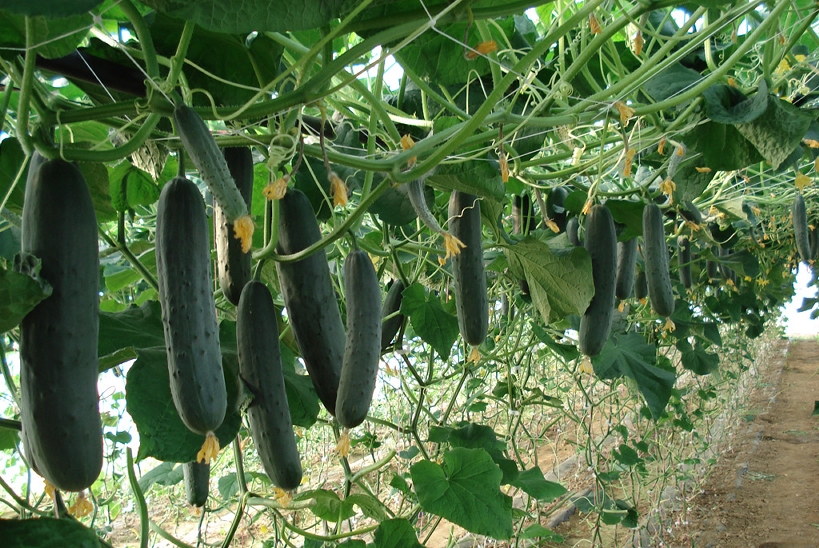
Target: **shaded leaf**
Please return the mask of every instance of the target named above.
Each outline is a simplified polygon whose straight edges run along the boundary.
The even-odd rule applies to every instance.
[[[162,462],[157,466],[141,476],[138,481],[140,489],[145,492],[155,483],[165,486],[172,486],[182,481],[184,477],[183,466],[172,462]]]
[[[683,141],[689,149],[702,154],[703,164],[713,170],[730,171],[741,169],[758,162],[762,161],[762,157],[756,149],[734,126],[710,122],[698,126],[683,137]]]
[[[34,519],[19,520],[13,519],[0,519],[0,546],[7,548],[98,548],[100,545],[95,531],[84,526],[76,520],[60,519],[46,517]]]
[[[537,538],[542,538],[555,543],[560,544],[564,542],[564,538],[560,535],[539,524],[533,524],[523,530],[520,536],[522,540]]]
[[[374,539],[373,548],[424,548],[418,541],[415,530],[410,522],[405,519],[389,519],[381,522],[374,533]]]
[[[646,93],[655,101],[659,102],[675,96],[698,82],[703,77],[696,71],[686,67],[679,63],[676,63],[647,81],[643,88]]]
[[[517,478],[511,485],[519,488],[529,495],[543,502],[549,502],[561,496],[567,492],[566,488],[557,483],[546,480],[541,469],[537,467],[520,472]]]
[[[768,90],[766,82],[761,79],[758,91],[754,98],[749,99],[740,91],[736,88],[721,84],[714,85],[705,90],[703,97],[705,101],[707,116],[712,120],[721,124],[738,124],[752,122],[764,114],[767,108],[767,100]]]
[[[623,226],[623,230],[618,233],[618,241],[625,241],[642,236],[642,218],[645,202],[641,201],[634,201],[609,199],[605,202],[605,206],[609,209],[615,222]]]
[[[455,190],[483,197],[488,197],[499,201],[504,198],[506,190],[499,171],[487,162],[474,160],[456,164],[447,164],[439,165],[436,171],[426,181],[434,187],[445,190]]]
[[[36,279],[28,274],[0,268],[0,334],[17,326],[26,315],[41,301],[51,295],[52,287],[42,280]]]
[[[453,315],[445,311],[438,297],[424,288],[421,284],[416,283],[411,285],[403,291],[403,295],[400,312],[408,317],[415,332],[426,342],[431,345],[444,360],[449,357],[453,344],[457,338],[459,333],[457,318]]]
[[[767,109],[764,114],[752,122],[736,125],[739,132],[754,145],[764,159],[776,170],[790,155],[794,149],[798,146],[816,115],[810,111],[802,110],[783,100],[773,95],[767,95]]]
[[[18,14],[30,16],[42,16],[52,18],[62,17],[72,15],[82,14],[101,4],[103,0],[4,0],[2,6],[3,10]]]
[[[5,197],[17,177],[19,171],[25,159],[25,155],[22,150],[21,146],[16,138],[8,137],[0,142],[0,197]],[[20,176],[13,191],[6,202],[6,207],[18,213],[22,212],[26,179],[26,172],[23,172]]]
[[[34,30],[32,42],[36,47],[36,53],[46,58],[55,58],[64,56],[76,49],[84,39],[92,25],[93,19],[91,13],[82,13],[77,15],[55,18],[48,18],[41,16],[31,17]],[[0,48],[7,47],[16,49],[25,47],[25,16],[0,10]]]
[[[719,368],[720,360],[719,355],[707,352],[698,341],[692,346],[686,339],[680,339],[676,345],[677,349],[681,352],[681,360],[683,367],[699,375],[707,375]]]

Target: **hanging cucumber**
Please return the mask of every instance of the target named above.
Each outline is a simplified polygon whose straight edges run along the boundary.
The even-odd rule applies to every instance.
[[[591,357],[600,353],[609,337],[613,317],[615,297],[615,283],[617,256],[617,243],[614,222],[610,212],[605,206],[599,204],[592,207],[585,221],[585,247],[591,256],[593,280],[595,291],[591,302],[581,318],[579,332],[579,346],[582,353]]]
[[[648,289],[646,275],[644,270],[638,269],[636,273],[634,285],[634,289],[635,297],[639,300],[646,298],[648,294]]]
[[[244,286],[251,278],[251,255],[249,249],[246,253],[242,248],[240,241],[234,237],[234,228],[233,223],[229,222],[222,207],[218,201],[214,199],[213,206],[214,240],[217,256],[217,273],[221,289],[226,298],[234,305],[238,305],[241,292]],[[253,184],[253,163],[251,147],[232,147],[223,149],[223,154],[230,173],[248,209],[251,207]]]
[[[564,205],[565,201],[569,194],[569,189],[564,186],[558,186],[551,189],[546,201],[546,205],[548,217],[556,224],[561,231],[566,230],[567,218],[567,212]]]
[[[251,280],[243,289],[238,307],[236,328],[240,375],[252,398],[247,411],[252,437],[264,468],[274,485],[284,490],[293,490],[299,486],[302,478],[302,469],[291,420],[281,361],[276,311],[270,292],[265,284],[257,280]]]
[[[203,198],[195,184],[186,178],[176,177],[163,187],[157,207],[156,230],[156,254],[158,282],[170,377],[170,385],[174,403],[181,419],[191,431],[206,435],[217,429],[224,419],[227,403],[227,397],[212,287],[210,248],[210,237]]]
[[[227,221],[233,224],[234,236],[242,242],[242,249],[247,253],[250,249],[254,225],[248,213],[247,204],[233,179],[226,161],[208,128],[197,112],[183,103],[175,107],[173,117],[176,130],[185,149],[217,203],[221,206]]]
[[[378,306],[381,300],[380,287],[377,275],[368,254],[364,250],[357,249],[349,252],[344,265],[344,283],[347,302],[347,336],[336,405],[336,417],[340,425],[346,428],[353,428],[365,421],[372,399],[379,365],[382,335],[381,313]]]
[[[390,346],[404,321],[404,316],[398,313],[400,309],[403,295],[404,285],[400,279],[395,279],[392,283],[388,291],[382,307],[382,328],[381,349],[384,350]]]
[[[807,263],[811,257],[811,253],[809,231],[805,201],[801,193],[796,193],[792,207],[792,217],[796,246],[801,260]]]
[[[292,330],[311,380],[322,403],[331,414],[335,414],[337,393],[345,343],[345,333],[324,249],[296,262],[280,262],[276,264],[281,291]],[[277,253],[284,255],[296,253],[319,241],[321,234],[313,209],[306,195],[299,190],[290,188],[280,202],[279,233]]]
[[[458,254],[452,257],[452,268],[456,301],[456,310],[461,334],[469,345],[477,346],[483,342],[488,332],[488,306],[487,287],[481,240],[481,224],[480,201],[476,196],[455,190],[451,193],[448,210],[450,231],[453,236],[465,244],[465,248]]]
[[[819,257],[819,227],[814,227],[810,232],[810,240],[811,260],[816,261]]]
[[[198,508],[203,507],[206,503],[209,493],[210,463],[189,462],[183,464],[183,476],[187,503]]]
[[[98,282],[99,278],[98,229],[90,192],[81,172],[75,165],[59,160],[32,163],[35,169],[27,183],[22,219],[21,252],[41,260],[40,276],[52,286],[52,293],[25,316],[20,325],[20,365],[21,419],[25,447],[34,469],[59,490],[79,491],[88,487],[96,480],[101,470],[103,458],[102,428],[98,406]]]
[[[630,297],[633,289],[637,254],[637,246],[638,242],[637,238],[633,238],[624,242],[618,242],[617,247],[617,264],[615,288],[615,296],[619,299],[624,300]]]
[[[576,247],[582,246],[583,244],[579,237],[579,221],[577,217],[572,217],[567,221],[566,228],[566,233],[570,243]]]
[[[643,247],[649,298],[653,309],[658,315],[667,317],[673,313],[675,305],[670,276],[668,250],[664,231],[663,214],[656,204],[652,203],[645,206],[643,214]]]
[[[683,286],[687,289],[691,288],[692,282],[691,266],[692,256],[690,242],[688,238],[684,237],[678,237],[678,256],[679,278]]]

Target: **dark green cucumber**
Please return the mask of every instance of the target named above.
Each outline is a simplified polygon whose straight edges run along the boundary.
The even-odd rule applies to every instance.
[[[576,247],[582,246],[583,244],[579,237],[579,221],[577,217],[572,217],[567,221],[566,228],[566,233],[570,243]]]
[[[638,269],[636,274],[635,281],[634,289],[635,297],[639,300],[646,298],[648,294],[648,289],[646,275],[644,270]]]
[[[686,200],[683,204],[683,207],[680,207],[679,212],[686,221],[699,225],[703,224],[703,219],[702,215],[700,211],[690,200]]]
[[[552,221],[555,222],[561,232],[566,229],[567,219],[567,212],[564,205],[565,200],[569,193],[569,189],[564,186],[558,186],[551,189],[546,201],[547,214]]]
[[[609,337],[613,318],[615,298],[615,281],[617,261],[617,244],[614,222],[610,212],[605,206],[599,204],[592,207],[586,219],[585,246],[591,257],[594,288],[595,292],[591,302],[581,318],[579,332],[579,345],[581,352],[588,356],[595,356],[600,353]]]
[[[631,296],[633,288],[637,254],[637,246],[638,242],[637,237],[623,242],[618,242],[617,247],[617,266],[615,288],[615,294],[618,299],[625,300]]]
[[[252,279],[243,289],[238,307],[236,328],[240,375],[252,399],[247,411],[252,437],[264,468],[274,485],[284,490],[293,490],[299,486],[302,478],[302,470],[289,409],[281,360],[276,310],[270,293],[265,283]]]
[[[371,403],[376,381],[380,356],[382,333],[381,313],[378,306],[381,300],[380,287],[377,275],[368,254],[364,250],[357,249],[350,252],[345,261],[344,268],[344,284],[347,303],[347,334],[336,408],[336,417],[340,425],[346,428],[354,428],[365,420]]]
[[[206,504],[209,492],[210,463],[189,462],[183,464],[183,474],[187,504],[200,508]]]
[[[212,286],[210,247],[210,236],[203,197],[194,183],[184,177],[176,177],[164,186],[158,202],[156,224],[156,250],[157,272],[172,396],[180,418],[191,431],[204,435],[217,429],[221,424],[226,413],[227,399]]]
[[[692,258],[691,247],[689,239],[685,237],[678,237],[678,255],[679,279],[683,286],[687,289],[691,288],[692,282],[691,266]]]
[[[244,285],[251,279],[251,253],[242,251],[241,240],[236,238],[233,231],[233,223],[228,221],[223,209],[217,200],[213,200],[214,241],[217,254],[217,274],[222,292],[231,304],[237,305]],[[249,210],[251,206],[253,185],[253,163],[251,147],[230,147],[222,151],[231,175]]]
[[[809,232],[810,240],[811,260],[816,261],[819,257],[819,227],[815,227]]]
[[[452,256],[452,269],[455,289],[456,309],[460,331],[467,343],[476,346],[482,343],[488,332],[488,306],[487,287],[481,240],[481,224],[480,201],[476,196],[455,190],[451,193],[448,212],[450,233],[466,245],[459,254]]]
[[[668,249],[665,237],[663,213],[656,204],[652,203],[645,206],[643,214],[643,247],[649,297],[652,307],[658,315],[668,317],[674,312],[675,304],[670,277]]]
[[[102,467],[103,447],[97,383],[98,373],[98,332],[99,274],[98,229],[90,192],[82,174],[77,167],[62,160],[39,162],[27,183],[22,219],[21,252],[41,259],[40,276],[52,286],[52,293],[25,316],[20,325],[20,367],[21,419],[26,451],[34,469],[59,490],[79,491],[88,487],[97,479]]]
[[[400,309],[403,295],[404,285],[400,279],[395,279],[392,283],[388,291],[382,307],[382,331],[381,346],[382,350],[386,349],[391,345],[401,326],[404,320],[404,316],[398,313]]]
[[[809,231],[805,201],[801,193],[796,193],[792,207],[792,217],[796,246],[799,254],[802,261],[807,262],[811,259],[811,253]]]
[[[280,286],[290,324],[310,377],[322,403],[331,414],[335,414],[338,387],[345,342],[345,333],[325,253],[322,249],[301,260],[293,262],[280,262],[276,263]],[[277,252],[283,255],[296,253],[319,241],[321,237],[319,226],[309,199],[299,190],[290,188],[280,202],[279,237]]]

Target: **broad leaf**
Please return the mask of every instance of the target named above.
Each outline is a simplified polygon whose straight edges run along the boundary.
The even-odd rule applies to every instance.
[[[525,279],[528,283],[532,300],[546,324],[562,319],[571,314],[582,314],[588,306],[594,291],[593,286],[590,257],[584,248],[575,248],[564,254],[554,254],[546,244],[532,237],[528,237],[518,243],[503,248],[512,272],[516,277]]]
[[[183,466],[177,463],[169,462],[162,462],[157,466],[144,474],[139,478],[138,482],[140,489],[144,492],[148,490],[154,483],[164,486],[172,486],[182,481],[184,477]]]
[[[535,467],[521,472],[512,485],[519,488],[529,495],[542,502],[549,502],[561,496],[567,492],[566,488],[557,483],[546,480],[540,468]]]
[[[722,124],[738,124],[752,122],[764,114],[767,108],[768,87],[762,79],[758,91],[754,98],[749,99],[736,88],[722,84],[718,84],[710,87],[703,93],[708,117],[715,122]]]
[[[6,203],[6,207],[18,213],[22,212],[26,179],[26,170],[18,177],[18,173],[25,159],[25,155],[17,139],[10,137],[0,141],[0,200],[6,196],[12,184],[16,181],[16,185]]]
[[[699,375],[707,375],[719,368],[720,358],[717,354],[707,352],[699,342],[696,342],[693,347],[686,339],[682,339],[677,342],[676,347],[681,353],[681,360],[683,367]]]
[[[513,484],[518,477],[519,471],[516,464],[513,460],[506,458],[503,454],[504,445],[497,439],[497,435],[489,426],[470,423],[462,427],[450,431],[447,438],[452,447],[461,447],[471,449],[480,448],[486,451],[500,468],[503,474],[501,484]]]
[[[423,548],[423,545],[418,542],[417,535],[411,523],[405,519],[389,519],[381,522],[374,533],[374,539],[373,548]]]
[[[619,224],[624,226],[623,230],[618,234],[618,241],[625,241],[642,236],[642,216],[645,202],[641,201],[618,200],[610,199],[605,202],[605,206],[609,209],[612,214],[613,219]]]
[[[427,179],[428,183],[434,187],[445,190],[455,190],[483,197],[488,197],[499,201],[504,198],[506,190],[499,171],[487,162],[483,161],[472,160],[464,163],[439,165],[436,171]]]
[[[121,312],[112,313],[106,312],[100,312],[98,353],[100,357],[100,369],[104,370],[118,365],[136,357],[136,350],[142,348],[165,347],[164,329],[161,318],[161,308],[158,301],[147,301],[139,306],[132,306]]]
[[[128,161],[123,161],[112,170],[109,177],[109,192],[113,208],[118,211],[125,211],[139,205],[151,205],[158,200],[160,192],[159,188],[148,173],[136,167]]]
[[[309,508],[313,513],[321,519],[332,522],[342,521],[353,517],[355,513],[352,502],[340,499],[335,492],[323,489],[319,489],[303,493],[294,498],[295,501],[299,501],[312,499],[316,502]]]
[[[681,64],[677,63],[650,79],[643,87],[644,91],[656,102],[662,101],[672,97],[684,91],[701,80],[702,76],[695,70],[685,67]]]
[[[41,16],[31,17],[34,30],[32,41],[35,45],[37,54],[47,58],[55,58],[64,56],[75,50],[85,38],[94,20],[89,12],[57,18],[48,18]],[[16,49],[25,47],[25,16],[14,14],[0,10],[0,49],[7,47]]]
[[[65,16],[82,14],[89,11],[98,5],[104,0],[3,0],[2,9],[17,14],[31,16],[42,16],[50,18],[65,17]]]
[[[708,122],[698,126],[682,138],[684,142],[690,150],[703,154],[703,164],[714,171],[731,171],[741,169],[762,161],[762,157],[756,149],[734,126],[712,122]]]
[[[624,335],[613,334],[609,339],[600,354],[592,359],[595,374],[601,379],[613,379],[626,376],[635,380],[639,389],[646,401],[655,420],[661,416],[670,397],[673,386],[676,380],[676,374],[656,366],[656,347],[646,342],[642,335],[632,332]]]
[[[438,297],[424,288],[421,284],[416,283],[411,285],[403,291],[403,295],[400,312],[408,317],[415,332],[426,342],[431,345],[440,356],[445,360],[449,357],[453,344],[457,338],[459,333],[457,318],[453,315],[445,311]]]
[[[71,519],[59,519],[47,517],[21,520],[11,519],[0,519],[0,546],[7,548],[63,548],[67,547],[82,548],[99,548],[100,545],[95,531],[84,526],[78,521]]]
[[[564,543],[564,538],[560,535],[539,524],[533,524],[525,529],[521,534],[519,539],[524,540],[538,538],[542,538],[554,543],[559,544]]]
[[[410,470],[415,490],[422,508],[426,511],[440,516],[474,533],[490,536],[497,539],[509,539],[512,534],[512,499],[500,491],[501,472],[485,450],[457,448],[444,454],[443,465],[424,460],[413,465]]]
[[[815,112],[800,109],[773,95],[767,95],[767,109],[764,115],[751,122],[736,125],[739,132],[754,145],[764,159],[776,169],[788,158],[803,138],[811,123],[816,117]]]
[[[44,280],[33,277],[29,274],[0,268],[0,334],[17,326],[26,315],[41,301],[51,295],[53,289]]]

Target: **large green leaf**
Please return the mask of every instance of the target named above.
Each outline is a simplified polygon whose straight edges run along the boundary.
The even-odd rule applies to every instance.
[[[719,368],[720,359],[717,354],[707,352],[703,347],[701,343],[697,342],[693,346],[685,339],[680,339],[676,345],[677,349],[681,352],[681,360],[683,367],[699,375],[707,375]]]
[[[417,535],[411,523],[406,519],[399,518],[382,521],[374,533],[374,539],[373,548],[423,548],[423,545],[418,542]]]
[[[433,347],[438,354],[445,360],[449,357],[452,347],[459,333],[457,318],[444,309],[439,298],[432,293],[427,291],[421,284],[415,283],[404,289],[400,312],[409,317],[411,325],[416,334]]]
[[[51,295],[53,289],[45,281],[29,274],[0,268],[0,334],[17,326],[26,315],[41,301]]]
[[[281,0],[247,0],[240,2],[229,0],[144,0],[144,3],[175,18],[191,21],[204,28],[215,32],[228,33],[248,33],[252,31],[283,32],[317,28],[327,24],[338,16],[346,0],[301,0],[297,1]]]
[[[482,449],[457,448],[444,453],[442,465],[426,460],[415,463],[410,470],[415,490],[421,507],[426,511],[440,516],[474,533],[485,535],[498,539],[509,539],[512,534],[512,499],[500,491],[501,472],[488,453]]]
[[[802,110],[774,95],[767,95],[767,108],[764,115],[748,123],[743,123],[736,126],[740,133],[753,144],[765,160],[775,169],[787,159],[796,148],[804,137],[811,123],[816,117],[816,113],[808,110]]]
[[[540,468],[535,467],[521,472],[512,485],[519,488],[529,495],[542,502],[549,502],[561,496],[567,492],[566,488],[557,483],[546,480]]]
[[[703,97],[705,101],[707,115],[712,121],[722,124],[736,124],[752,122],[764,114],[767,108],[768,87],[762,79],[757,93],[752,99],[748,99],[743,93],[736,88],[721,84],[714,85],[705,90]]]
[[[632,378],[636,382],[655,420],[661,416],[670,397],[676,378],[675,373],[656,367],[656,347],[646,342],[642,335],[632,332],[623,335],[619,334],[612,334],[600,354],[592,359],[595,374],[601,379],[613,379],[625,376]]]
[[[699,72],[676,63],[647,81],[643,88],[646,93],[656,102],[662,101],[670,98],[680,93],[698,82],[702,77]]]
[[[91,13],[82,13],[77,15],[55,18],[48,18],[41,16],[36,16],[31,18],[34,31],[32,41],[36,48],[37,54],[47,58],[55,58],[64,56],[76,49],[84,39],[92,25],[93,19]],[[5,48],[10,48],[14,50],[25,47],[26,43],[25,34],[25,16],[0,10],[0,53]]]
[[[703,164],[712,170],[727,171],[738,170],[762,161],[762,157],[756,149],[734,126],[712,122],[708,122],[698,126],[683,137],[683,141],[690,150],[702,154]]]
[[[109,192],[113,208],[118,211],[125,211],[139,205],[150,205],[158,201],[160,189],[148,173],[136,167],[128,161],[123,161],[112,170],[109,177]]]
[[[126,379],[126,394],[127,410],[136,425],[141,440],[137,456],[139,460],[150,457],[169,462],[190,462],[195,460],[197,453],[205,441],[205,436],[191,432],[181,420],[175,408],[170,389],[166,352],[164,346],[160,348],[138,349],[136,362],[129,369]],[[238,357],[232,353],[223,353],[223,366],[227,389],[227,412],[223,423],[215,432],[222,448],[233,441],[241,425],[240,400],[242,392],[238,375]]]
[[[22,520],[6,519],[0,519],[0,546],[7,548],[98,548],[100,545],[95,531],[86,527],[76,520],[70,519],[59,519],[47,517]]]
[[[456,190],[484,197],[490,197],[500,201],[504,198],[506,190],[499,171],[487,162],[474,160],[456,164],[448,164],[440,165],[434,173],[426,180],[431,185],[442,190]]]
[[[623,226],[623,230],[618,233],[618,241],[625,241],[642,236],[642,216],[645,202],[641,201],[620,200],[610,199],[605,202],[605,206],[611,211],[614,221]]]
[[[96,162],[81,162],[77,164],[81,171],[85,179],[90,191],[97,220],[99,223],[116,220],[117,216],[116,211],[112,205],[111,197],[109,194],[109,188],[110,184],[108,170],[104,164]]]
[[[3,0],[2,9],[17,14],[31,16],[42,16],[52,18],[81,14],[89,11],[98,5],[104,0]]]
[[[701,155],[697,155],[692,158],[685,158],[677,169],[672,178],[677,187],[673,195],[675,203],[683,203],[693,200],[702,194],[716,174],[714,169],[704,172],[698,171],[697,168],[707,167],[705,160]]]
[[[588,252],[582,248],[574,248],[567,253],[556,254],[544,243],[532,237],[528,237],[521,241],[503,248],[512,272],[517,278],[526,279],[533,302],[547,324],[562,319],[571,314],[583,314],[590,303],[594,291],[592,278],[591,261]]]
[[[512,484],[518,477],[519,471],[515,462],[503,455],[504,444],[499,441],[495,432],[490,427],[473,423],[469,423],[448,433],[447,439],[452,447],[461,447],[471,449],[480,448],[485,450],[502,471],[501,485]]]
[[[137,356],[137,349],[145,348],[160,347],[164,349],[165,345],[164,330],[161,317],[161,308],[158,301],[147,301],[139,306],[132,306],[123,311],[114,313],[106,312],[100,312],[98,353],[100,357],[100,368],[104,370],[116,366]]]

